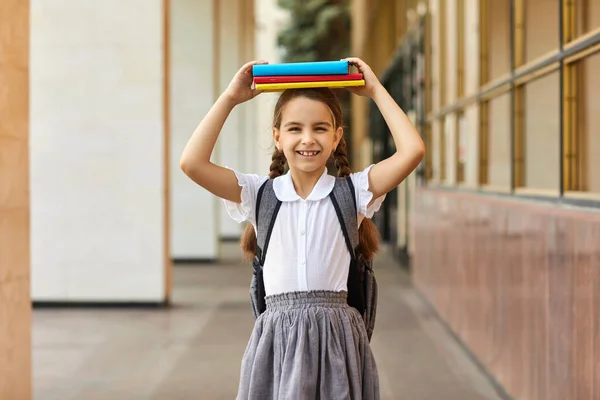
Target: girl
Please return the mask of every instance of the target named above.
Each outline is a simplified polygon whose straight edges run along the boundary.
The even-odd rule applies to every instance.
[[[396,148],[395,155],[352,175],[346,154],[341,106],[331,89],[296,89],[283,92],[276,105],[272,132],[275,145],[269,177],[245,174],[210,163],[210,158],[218,136],[229,114],[235,106],[255,97],[259,92],[252,89],[252,65],[265,61],[253,61],[243,66],[194,132],[183,152],[180,162],[182,170],[194,181],[223,200],[230,216],[238,222],[250,221],[242,238],[242,247],[247,257],[253,259],[256,242],[255,202],[259,188],[268,179],[273,179],[273,191],[282,203],[273,230],[264,266],[264,280],[267,308],[257,319],[242,361],[238,399],[379,399],[379,385],[377,369],[361,314],[346,304],[348,271],[350,255],[329,196],[336,178],[327,174],[327,162],[333,158],[339,176],[350,176],[354,184],[359,216],[360,249],[366,257],[372,257],[378,246],[377,232],[370,218],[379,208],[387,192],[398,186],[423,159],[424,145],[418,133],[366,63],[357,58],[347,58],[363,75],[366,86],[346,89],[356,94],[369,97],[376,103],[390,129]],[[286,164],[290,171],[284,175]]]

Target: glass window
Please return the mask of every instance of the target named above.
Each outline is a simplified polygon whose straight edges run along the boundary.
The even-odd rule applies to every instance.
[[[525,62],[531,61],[559,47],[559,27],[558,22],[560,1],[554,0],[523,0],[525,26],[524,27]]]
[[[445,116],[443,128],[444,149],[445,163],[445,178],[444,183],[448,185],[454,185],[457,181],[457,151],[458,147],[457,138],[457,115],[453,113]]]
[[[443,144],[440,126],[440,121],[436,119],[432,124],[432,130],[431,134],[432,138],[431,143],[432,147],[431,151],[432,155],[431,165],[432,171],[432,181],[437,182],[441,182],[444,178],[444,174],[442,169],[443,163],[442,164],[443,156]]]
[[[458,76],[457,72],[458,64],[458,40],[457,19],[457,12],[456,1],[446,1],[444,11],[444,29],[442,32],[444,50],[444,57],[442,71],[444,73],[443,84],[443,91],[444,97],[442,100],[444,105],[448,105],[453,104],[457,97],[458,91]]]
[[[574,0],[575,12],[577,16],[576,31],[577,37],[591,32],[600,28],[600,1],[596,0]]]
[[[551,190],[559,191],[560,159],[560,108],[559,85],[559,72],[554,72],[525,84],[524,89],[524,153],[525,157],[524,164],[524,186],[528,188]]]
[[[457,124],[456,157],[456,179],[457,183],[462,183],[465,181],[465,177],[467,160],[468,129],[465,114],[462,110],[457,113]]]
[[[510,0],[485,0],[487,9],[486,14],[486,22],[487,28],[486,32],[487,38],[487,49],[488,71],[488,79],[493,80],[511,72],[510,71]]]
[[[479,22],[477,0],[462,0],[464,3],[463,11],[464,15],[464,20],[462,37],[463,43],[462,50],[460,54],[462,58],[462,64],[464,69],[464,73],[461,84],[461,96],[468,96],[476,93],[479,88],[479,82],[480,75],[479,70],[480,66],[479,39]]]
[[[488,185],[492,187],[505,188],[509,188],[511,184],[511,154],[510,121],[511,117],[510,108],[510,92],[507,92],[489,101],[488,110],[488,158],[487,162],[488,176]]]
[[[579,139],[579,169],[580,173],[579,180],[581,190],[600,194],[600,117],[600,73],[600,52],[582,59],[579,63],[578,67],[579,83],[577,88],[578,94],[578,122],[577,120]]]
[[[463,169],[461,177],[465,185],[472,186],[477,186],[478,182],[479,158],[479,104],[474,104],[467,107],[459,120],[459,160],[463,165]]]
[[[425,128],[425,152],[426,150],[425,159],[425,177],[426,181],[432,180],[433,176],[433,152],[434,148],[432,132],[432,123],[426,123]]]
[[[429,27],[431,52],[430,53],[430,74],[431,96],[431,106],[433,110],[437,110],[441,107],[442,99],[441,100],[442,92],[441,86],[442,80],[442,70],[441,66],[443,61],[442,56],[441,40],[442,36],[440,32],[442,27],[440,15],[440,9],[432,7],[436,5],[439,6],[439,3],[433,3],[430,12],[430,23]]]

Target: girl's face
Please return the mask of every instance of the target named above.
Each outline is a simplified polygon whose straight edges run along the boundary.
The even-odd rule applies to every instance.
[[[321,102],[303,97],[298,97],[291,100],[283,107],[280,127],[273,132],[276,147],[284,153],[290,168],[305,172],[312,172],[324,167],[340,140],[344,130],[340,127],[336,129],[331,111],[327,105]]]

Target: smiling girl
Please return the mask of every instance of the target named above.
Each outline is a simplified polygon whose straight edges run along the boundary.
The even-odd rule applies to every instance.
[[[366,63],[357,58],[347,58],[364,76],[365,86],[346,89],[356,94],[371,98],[377,105],[390,129],[396,148],[393,156],[352,174],[347,158],[341,105],[332,90],[325,88],[288,90],[282,93],[275,107],[273,126],[274,151],[269,176],[246,174],[213,164],[210,160],[216,141],[227,117],[235,106],[255,97],[259,92],[252,89],[252,65],[265,61],[253,61],[243,66],[196,129],[185,148],[180,161],[181,168],[192,180],[223,200],[230,216],[238,222],[250,221],[241,240],[245,255],[251,259],[255,254],[257,224],[255,210],[258,191],[267,180],[272,180],[273,190],[281,206],[273,228],[268,252],[263,267],[267,309],[257,319],[242,361],[238,399],[379,399],[379,381],[376,365],[362,318],[358,311],[347,304],[347,281],[351,257],[329,195],[337,179],[327,173],[326,163],[333,158],[339,177],[349,176],[354,186],[359,226],[360,250],[365,258],[370,259],[378,249],[378,234],[370,219],[380,207],[387,193],[401,183],[419,164],[424,154],[424,145],[418,133]]]

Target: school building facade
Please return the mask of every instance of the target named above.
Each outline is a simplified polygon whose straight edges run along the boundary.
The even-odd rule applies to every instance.
[[[415,173],[394,192],[378,222],[385,238],[394,244],[400,257],[409,262],[415,284],[452,331],[509,396],[516,399],[594,399],[600,397],[600,169],[600,2],[585,0],[433,0],[379,1],[353,0],[353,53],[365,59],[418,127],[427,145],[426,159]],[[354,159],[364,165],[387,156],[394,145],[382,119],[369,101],[355,98],[353,108]]]

